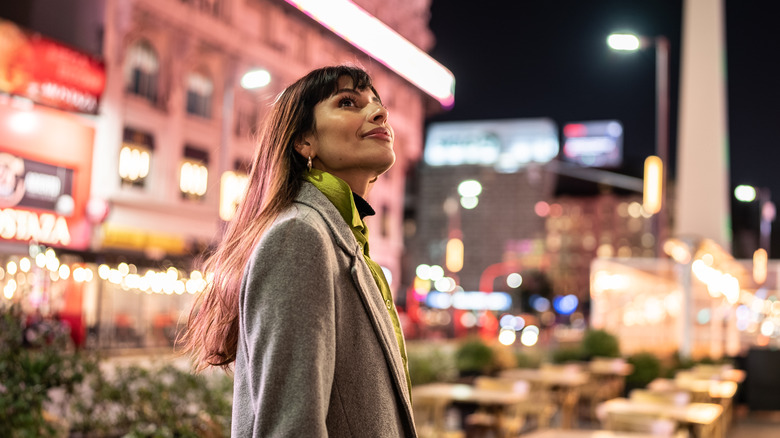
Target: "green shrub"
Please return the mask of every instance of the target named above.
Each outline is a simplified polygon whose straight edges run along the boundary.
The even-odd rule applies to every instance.
[[[86,377],[87,386],[72,405],[72,431],[88,436],[161,437],[229,437],[232,393],[232,379],[222,374],[216,373],[208,378],[203,375],[196,375],[169,364],[147,368],[139,366],[116,367],[113,377],[109,377],[101,370]]]
[[[457,369],[461,374],[487,374],[491,372],[493,368],[493,364],[494,354],[493,349],[481,340],[477,338],[473,338],[462,343],[458,348],[455,354],[455,361]]]
[[[631,388],[639,388],[644,387],[661,374],[661,360],[653,354],[648,352],[644,352],[634,354],[628,357],[627,362],[634,366],[631,374],[626,377],[626,385]]]
[[[73,393],[75,386],[81,381],[88,370],[96,367],[96,362],[75,351],[66,326],[58,321],[33,317],[29,321],[19,304],[0,305],[0,427],[3,431],[3,436],[22,437],[54,436],[60,432],[56,426],[44,418],[44,404],[50,401],[49,391],[56,388],[64,390],[65,396]]]
[[[541,360],[538,356],[522,352],[518,352],[515,354],[516,360],[516,366],[519,368],[537,368],[541,365]]]
[[[617,337],[604,330],[595,329],[597,330],[588,330],[583,337],[582,346],[584,359],[588,360],[594,357],[620,357],[619,343]]]
[[[556,364],[560,364],[570,362],[582,361],[584,357],[583,349],[580,347],[563,347],[553,351],[551,355],[551,362]]]
[[[450,381],[457,377],[457,370],[455,366],[453,355],[440,348],[407,348],[408,367],[412,384],[417,385],[434,382]]]

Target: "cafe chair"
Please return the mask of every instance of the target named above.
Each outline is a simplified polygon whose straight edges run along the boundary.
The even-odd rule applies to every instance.
[[[603,428],[611,431],[622,432],[632,432],[649,434],[653,436],[673,438],[689,438],[689,432],[681,427],[679,423],[671,419],[646,416],[639,416],[630,414],[614,413],[608,413],[602,425]]]
[[[449,401],[436,399],[420,399],[414,401],[413,406],[414,419],[419,438],[465,438],[465,432],[461,430],[451,429],[447,424],[446,417]]]

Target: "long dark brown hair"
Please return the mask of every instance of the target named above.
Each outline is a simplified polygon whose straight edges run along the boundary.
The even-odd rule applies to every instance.
[[[187,329],[179,342],[184,352],[193,355],[195,370],[200,371],[210,366],[228,368],[235,359],[239,333],[239,296],[243,270],[258,239],[279,214],[292,204],[302,185],[302,176],[307,167],[307,160],[295,150],[295,144],[305,135],[315,131],[314,106],[337,92],[339,78],[351,77],[354,88],[359,90],[370,89],[376,94],[369,75],[362,69],[351,66],[332,66],[314,70],[285,89],[278,98],[264,122],[253,161],[244,198],[239,204],[233,220],[228,223],[223,238],[214,252],[205,262],[204,271],[215,275],[206,290],[197,297],[190,314]]]

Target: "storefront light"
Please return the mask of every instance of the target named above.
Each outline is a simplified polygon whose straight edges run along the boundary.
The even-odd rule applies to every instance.
[[[508,346],[513,344],[516,340],[516,333],[514,329],[502,329],[499,334],[498,340],[502,344]]]
[[[68,279],[70,275],[70,269],[68,265],[64,264],[63,264],[59,266],[58,271],[59,277],[64,280]]]
[[[203,196],[206,192],[208,184],[208,170],[206,166],[201,163],[192,161],[186,161],[182,163],[180,171],[180,189],[183,193],[196,196]]]
[[[110,270],[109,266],[105,264],[101,264],[98,268],[98,275],[101,279],[106,280],[107,280],[109,276]]]
[[[150,168],[150,152],[139,147],[124,145],[120,151],[119,172],[119,176],[124,180],[132,182],[148,177]]]
[[[6,270],[9,275],[15,275],[17,271],[17,266],[16,262],[12,261],[10,261],[7,263]]]
[[[23,257],[19,262],[19,267],[21,271],[26,273],[27,271],[28,273],[31,268],[31,262],[29,258],[25,257]]]
[[[42,253],[38,253],[35,257],[35,261],[36,265],[40,268],[44,268],[46,265],[46,256]]]
[[[16,280],[10,279],[4,288],[4,294],[5,298],[9,299],[13,298],[13,296],[17,288]]]
[[[245,173],[239,172],[227,171],[222,174],[220,188],[220,201],[219,214],[221,219],[225,221],[230,221],[235,214],[236,208],[240,200],[243,196],[245,190],[248,183],[248,177]]]

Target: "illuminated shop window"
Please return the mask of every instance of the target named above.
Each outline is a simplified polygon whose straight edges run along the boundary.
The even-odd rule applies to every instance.
[[[187,78],[187,100],[186,105],[187,113],[206,118],[211,118],[212,108],[212,98],[214,86],[212,81],[209,77],[202,73],[196,72],[191,72]]]
[[[184,157],[180,169],[179,187],[183,198],[195,200],[201,200],[206,194],[208,183],[208,152],[201,149],[190,146],[186,146],[184,152]]]
[[[123,140],[119,156],[119,165],[118,170],[119,176],[123,185],[129,185],[139,187],[144,187],[151,168],[151,161],[154,148],[153,135],[130,128],[124,128]]]
[[[221,219],[225,221],[230,221],[234,217],[238,204],[243,198],[246,187],[248,183],[248,174],[242,170],[238,170],[242,167],[237,164],[235,170],[226,172],[222,174],[220,184],[220,201],[219,214]]]
[[[159,58],[156,52],[148,42],[144,41],[140,41],[131,46],[128,51],[125,69],[127,91],[134,94],[145,98],[151,102],[156,104],[158,96]]]

